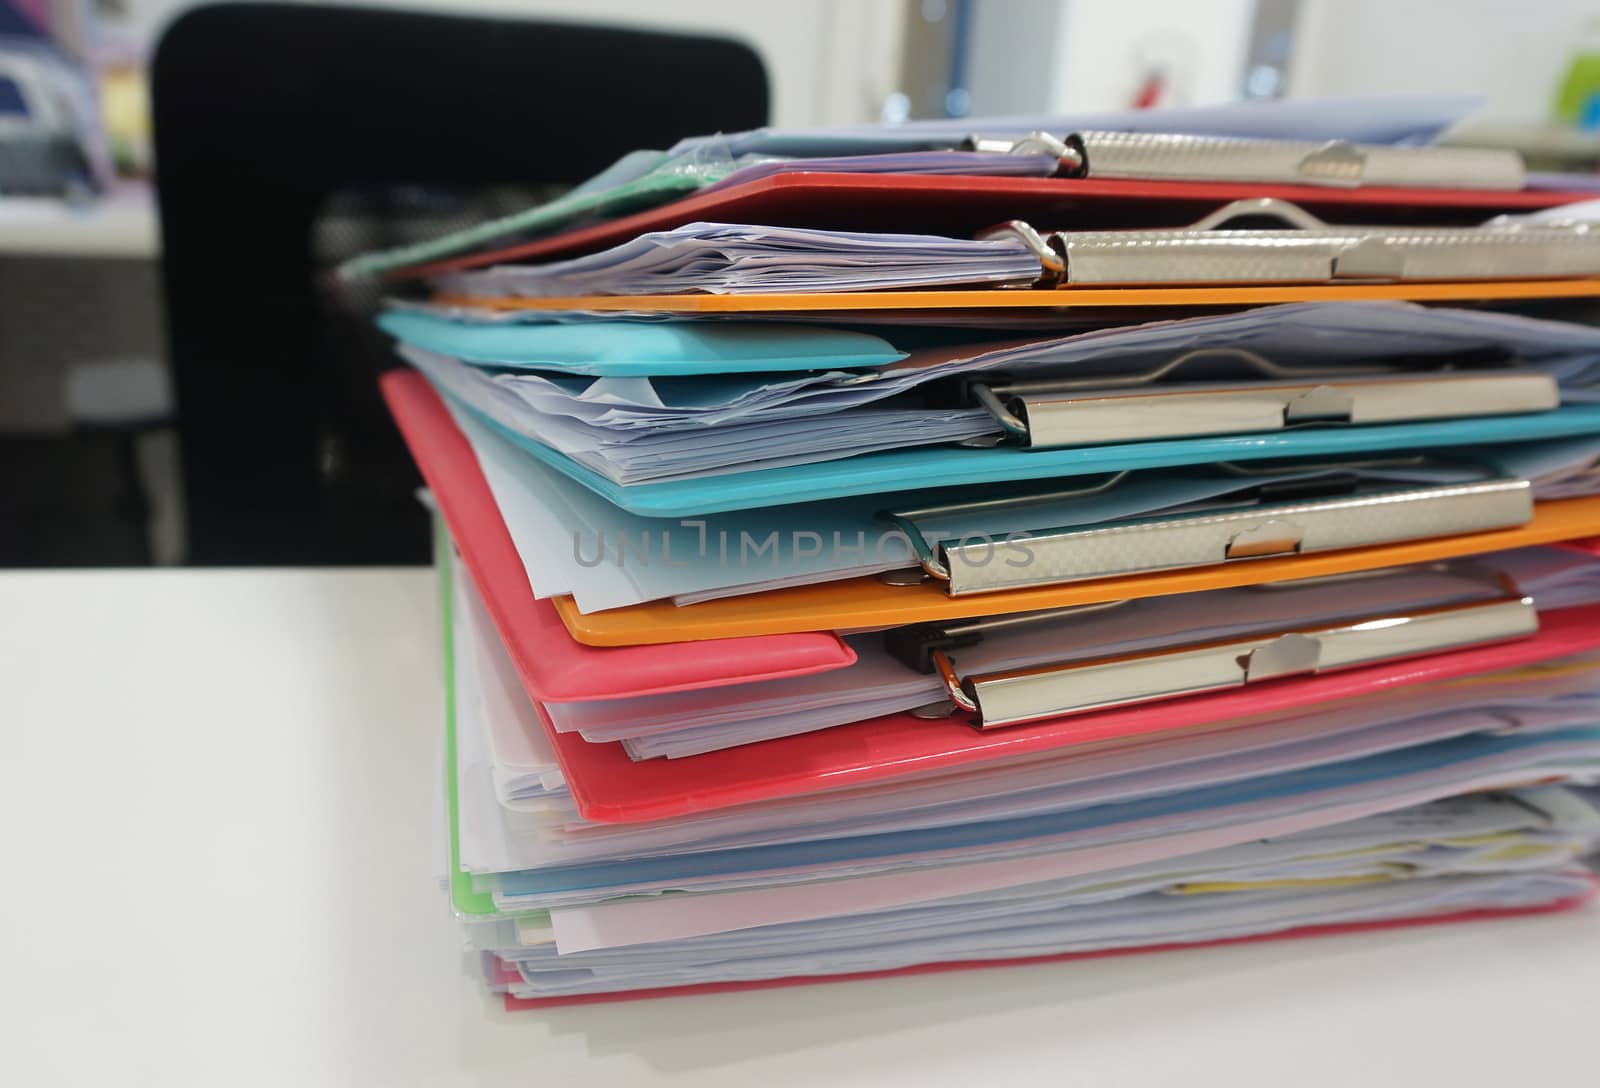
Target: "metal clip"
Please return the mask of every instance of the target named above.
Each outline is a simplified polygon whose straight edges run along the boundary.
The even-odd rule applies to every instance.
[[[1261,482],[1248,489],[1254,504],[1240,504],[1240,491],[1227,497],[1233,503],[1170,516],[1153,515],[1104,524],[1045,527],[1004,534],[1005,546],[1026,559],[998,562],[996,537],[983,534],[979,540],[940,538],[925,524],[932,519],[1043,505],[1106,492],[1130,475],[1120,471],[1078,488],[881,513],[882,517],[907,536],[923,571],[942,584],[948,594],[958,596],[1285,555],[1336,550],[1502,528],[1526,523],[1533,515],[1532,484],[1526,480],[1494,478],[1429,486],[1393,486],[1371,491],[1352,491],[1359,479],[1346,470],[1418,464],[1427,459],[1411,458],[1281,466],[1220,463],[1213,467],[1226,474]],[[1274,483],[1275,477],[1326,469],[1321,476]]]
[[[935,647],[927,654],[933,670],[942,680],[951,711],[970,716],[979,729],[1010,726],[1093,711],[1236,688],[1250,684],[1403,659],[1530,636],[1538,631],[1538,616],[1530,597],[1506,596],[1486,602],[1463,603],[1257,635],[1084,660],[961,676],[949,648]],[[934,716],[936,704],[929,704],[922,716]]]
[[[1077,177],[1281,183],[1343,188],[1376,185],[1514,191],[1524,188],[1525,177],[1522,157],[1513,150],[1365,145],[1336,140],[1323,142],[1091,130],[1057,136],[1039,131],[1020,136],[974,135],[960,145],[962,149],[982,152],[1054,156],[1061,175]]]
[[[1379,365],[1345,368],[1290,368],[1238,347],[1191,349],[1147,370],[1127,375],[1024,381],[971,381],[966,388],[971,400],[991,414],[1009,441],[1035,449],[1279,430],[1307,425],[1392,423],[1423,420],[1473,418],[1554,410],[1561,403],[1558,383],[1548,374],[1531,370],[1443,370],[1418,374]],[[1162,384],[1193,363],[1223,358],[1235,361],[1270,380]]]
[[[1421,186],[1439,188],[1521,190],[1525,181],[1521,155],[1507,150],[1427,147],[1418,148],[1355,144],[1340,140],[1323,142],[1145,133],[1083,131],[1067,137],[1064,142],[1081,150],[1086,162],[1083,174],[1097,178],[1128,178],[1282,183],[1347,188],[1365,185]]]
[[[1600,234],[1584,225],[1529,223],[1472,227],[1393,227],[1329,225],[1296,204],[1274,198],[1233,201],[1184,228],[1064,231],[1037,238],[1039,247],[1053,250],[1065,268],[1059,275],[1050,270],[1040,281],[1040,286],[1187,283],[1252,283],[1329,282],[1342,279],[1459,280],[1590,276],[1600,274]],[[1264,217],[1281,225],[1260,229],[1239,229],[1227,226],[1242,219]],[[999,228],[1000,233],[1026,238],[1025,225],[1014,222]]]

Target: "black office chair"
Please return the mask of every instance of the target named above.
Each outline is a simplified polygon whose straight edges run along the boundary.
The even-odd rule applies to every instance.
[[[183,464],[189,562],[202,565],[420,562],[428,555],[426,523],[411,494],[418,481],[376,394],[375,378],[394,358],[329,306],[313,244],[313,228],[337,194],[397,187],[423,201],[468,187],[571,185],[597,172],[627,150],[668,147],[683,135],[754,128],[766,122],[769,95],[763,65],[750,47],[729,40],[562,24],[275,4],[245,4],[193,9],[169,27],[155,54],[152,91],[167,315]]]

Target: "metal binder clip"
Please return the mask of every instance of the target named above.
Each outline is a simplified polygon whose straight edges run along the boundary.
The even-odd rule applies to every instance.
[[[1444,418],[1466,418],[1553,410],[1561,404],[1558,383],[1548,374],[1530,370],[1444,370],[1420,374],[1397,372],[1393,367],[1295,368],[1282,366],[1256,353],[1241,348],[1205,348],[1188,351],[1145,371],[1126,375],[1028,381],[973,381],[967,388],[972,399],[992,415],[1008,439],[1035,449],[1276,430],[1311,424],[1368,424]],[[1192,364],[1220,358],[1235,362],[1269,380],[1162,384]]]
[[[1538,617],[1532,601],[1511,588],[1491,600],[1443,605],[1399,614],[1385,614],[1251,636],[1170,646],[1153,650],[964,675],[957,669],[960,654],[1001,629],[1040,625],[1127,602],[896,630],[885,634],[885,648],[909,667],[941,677],[946,699],[915,711],[921,717],[945,717],[958,712],[983,729],[1016,725],[1091,711],[1234,688],[1256,683],[1388,661],[1530,636],[1538,631]]]
[[[1291,202],[1265,198],[1232,202],[1184,228],[1066,231],[1040,236],[1022,223],[1008,223],[985,234],[1032,235],[1065,266],[1059,275],[1041,259],[1044,274],[1038,286],[1185,283],[1318,283],[1344,279],[1457,280],[1600,276],[1600,231],[1590,231],[1588,224],[1522,224],[1469,227],[1391,227],[1328,225]],[[1268,218],[1281,225],[1254,229],[1228,225],[1240,220]]]
[[[1118,132],[1081,132],[1073,141],[1084,150],[1089,174],[1094,177],[1163,178],[1190,180],[1272,182],[1346,188],[1373,185],[1520,190],[1525,182],[1522,156],[1506,150],[1425,147],[1417,148],[1354,144],[1339,140],[1323,142]]]
[[[1492,190],[1521,190],[1526,182],[1522,157],[1513,150],[1365,145],[1339,140],[1323,142],[1127,132],[1083,131],[1059,137],[1038,131],[1021,137],[983,135],[971,136],[961,145],[965,150],[1018,154],[1050,154],[1058,160],[1061,174],[1072,177],[1280,183],[1346,188],[1373,185]]]
[[[1123,470],[1077,488],[929,507],[886,511],[879,515],[910,541],[922,570],[956,596],[1278,556],[1343,549],[1508,527],[1526,523],[1533,515],[1532,485],[1528,480],[1499,478],[1431,486],[1393,486],[1363,491],[1351,470],[1421,462],[1415,458],[1289,466],[1217,464],[1217,471],[1255,482],[1195,511],[1083,526],[1045,526],[1002,534],[954,533],[939,527],[938,520],[1043,506],[1102,493],[1121,485],[1132,473]],[[1316,468],[1326,470],[1307,478],[1292,476]]]

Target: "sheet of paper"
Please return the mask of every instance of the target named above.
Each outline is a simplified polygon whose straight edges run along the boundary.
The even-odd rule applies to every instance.
[[[782,800],[758,806],[705,813],[691,819],[645,824],[592,824],[572,814],[563,823],[509,826],[505,833],[523,837],[520,865],[531,868],[578,864],[587,861],[689,850],[733,849],[848,835],[879,834],[977,819],[988,813],[1019,817],[1084,803],[1083,785],[1098,779],[1118,779],[1122,796],[1170,788],[1177,782],[1204,785],[1306,764],[1308,750],[1327,755],[1325,743],[1338,736],[1349,738],[1338,751],[1352,756],[1483,732],[1534,732],[1582,726],[1600,719],[1593,661],[1580,660],[1564,666],[1517,671],[1513,676],[1390,692],[1382,699],[1234,723],[1180,735],[1138,737],[1093,749],[1048,752],[1033,758]]]
[[[648,943],[807,919],[865,912],[945,899],[955,887],[968,893],[1114,869],[1224,847],[1258,838],[1289,834],[1474,790],[1507,786],[1517,773],[1502,771],[1457,781],[1442,790],[1425,788],[1315,809],[1282,813],[1250,823],[1170,834],[1155,838],[1035,858],[1005,859],[960,866],[897,872],[850,880],[753,889],[710,896],[677,896],[624,900],[591,906],[553,909],[551,916],[559,946],[570,951]]]
[[[871,943],[863,947],[798,951],[701,962],[657,962],[653,956],[637,956],[632,962],[584,966],[580,956],[549,957],[538,964],[521,963],[523,984],[512,992],[533,996],[892,969],[918,963],[1000,959],[1158,944],[1185,943],[1269,933],[1311,925],[1347,924],[1484,909],[1513,909],[1554,903],[1586,893],[1593,886],[1582,872],[1533,873],[1388,882],[1354,887],[1249,892],[1192,898],[1153,895],[1111,904],[1038,912],[998,931],[980,927]]]

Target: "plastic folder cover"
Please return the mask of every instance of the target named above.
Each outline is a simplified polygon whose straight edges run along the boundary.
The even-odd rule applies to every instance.
[[[1049,229],[1107,225],[1130,226],[1181,226],[1221,205],[1238,199],[1273,197],[1293,201],[1330,222],[1388,222],[1475,223],[1501,213],[1535,210],[1581,200],[1593,194],[1544,191],[1503,192],[1416,188],[1368,187],[1341,189],[1285,184],[1132,180],[848,174],[795,171],[696,195],[650,210],[532,241],[395,271],[394,279],[425,276],[513,261],[532,262],[562,259],[606,248],[642,234],[702,221],[797,227],[931,233],[963,238],[1003,220],[1022,218]]]
[[[383,379],[383,390],[407,440],[423,447],[413,436],[438,432],[442,424],[457,441],[426,444],[428,456],[416,456],[423,475],[432,488],[470,571],[479,585],[499,631],[530,693],[539,698],[574,701],[677,691],[810,674],[850,665],[855,653],[831,631],[704,642],[692,647],[660,645],[599,649],[577,643],[568,636],[551,602],[534,599],[520,559],[493,502],[470,449],[427,384],[392,380],[416,377],[392,373]]]

